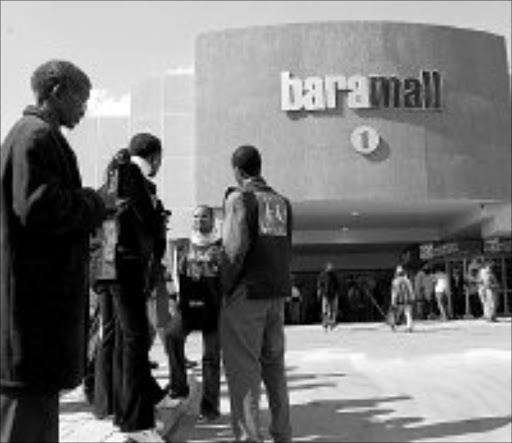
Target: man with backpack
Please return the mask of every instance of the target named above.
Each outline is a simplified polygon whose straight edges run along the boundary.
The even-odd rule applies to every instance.
[[[394,331],[401,315],[404,315],[406,320],[406,330],[411,333],[413,329],[413,316],[412,312],[415,296],[413,287],[411,282],[407,275],[403,266],[398,265],[395,271],[395,275],[392,282],[391,293],[391,310],[392,314],[391,323],[391,327]]]
[[[327,262],[324,271],[321,272],[318,278],[317,285],[317,293],[318,297],[321,301],[322,309],[322,324],[325,330],[332,329],[336,326],[337,320],[338,308],[339,282],[335,273],[331,262]]]
[[[159,138],[149,133],[140,133],[132,136],[128,148],[119,150],[107,167],[107,181],[103,190],[104,194],[116,200],[120,209],[113,218],[106,221],[101,230],[101,246],[98,259],[94,263],[93,283],[99,292],[103,335],[96,363],[94,404],[97,417],[113,414],[113,421],[128,440],[139,442],[164,442],[163,438],[156,432],[155,406],[166,407],[170,400],[165,390],[161,388],[151,372],[149,357],[150,343],[150,331],[147,313],[147,301],[157,282],[166,245],[165,238],[166,213],[161,202],[157,197],[156,186],[152,181],[160,168],[162,157],[162,146]]]

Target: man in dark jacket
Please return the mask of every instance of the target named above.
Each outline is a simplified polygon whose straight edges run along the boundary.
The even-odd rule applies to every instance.
[[[85,360],[88,302],[88,277],[89,235],[105,216],[106,206],[95,191],[82,187],[75,154],[60,131],[61,125],[72,129],[83,117],[91,86],[88,76],[70,62],[50,61],[37,68],[30,80],[37,104],[27,107],[21,118],[10,131],[1,147],[1,209],[0,214],[1,288],[0,380],[1,442],[22,441],[58,442],[58,395],[60,390],[75,388],[82,380]]]
[[[332,264],[333,263],[327,262],[325,269],[319,275],[317,283],[317,293],[322,305],[322,324],[326,332],[330,327],[331,331],[335,327],[337,322],[339,289],[340,285]]]
[[[254,146],[245,145],[238,148],[232,156],[232,165],[239,188],[229,191],[225,201],[225,216],[222,233],[224,257],[221,269],[222,288],[224,299],[221,309],[220,326],[221,347],[230,397],[233,432],[237,441],[263,442],[259,420],[259,405],[261,380],[265,384],[271,415],[270,434],[275,442],[291,442],[290,410],[284,359],[284,303],[291,290],[290,273],[292,214],[290,202],[268,186],[261,176],[261,156]]]
[[[115,218],[117,235],[114,234],[114,274],[109,281],[95,274],[100,290],[100,304],[104,329],[111,332],[103,337],[97,357],[96,368],[95,411],[98,416],[114,413],[114,422],[129,441],[146,442],[164,441],[156,431],[154,406],[165,398],[166,393],[152,376],[149,359],[150,341],[150,331],[147,313],[147,301],[156,284],[165,250],[165,213],[162,203],[157,197],[156,186],[152,181],[160,168],[162,157],[162,146],[159,138],[149,133],[138,133],[131,138],[128,149],[120,150],[107,168],[108,184],[107,189],[112,189],[121,209]]]

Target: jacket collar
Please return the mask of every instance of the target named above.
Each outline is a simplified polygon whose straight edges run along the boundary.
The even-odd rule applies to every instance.
[[[47,110],[41,108],[34,105],[29,105],[24,109],[23,114],[25,116],[34,116],[44,121],[50,125],[55,130],[59,131],[60,126],[56,118],[52,113]]]
[[[253,177],[246,179],[242,184],[242,189],[250,191],[267,190],[271,189],[270,188],[262,177]]]
[[[131,159],[130,159],[132,163],[138,166],[142,173],[145,178],[148,179],[150,178],[149,175],[151,172],[151,166],[146,160],[139,156],[131,156]]]

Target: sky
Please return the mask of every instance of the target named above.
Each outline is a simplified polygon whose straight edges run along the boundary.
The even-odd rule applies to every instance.
[[[50,59],[61,58],[74,62],[91,77],[94,89],[89,105],[89,113],[93,115],[122,114],[129,110],[129,92],[131,85],[149,76],[171,70],[193,70],[195,37],[200,33],[215,30],[250,26],[327,21],[365,20],[401,21],[454,26],[491,32],[506,37],[510,70],[511,12],[511,1],[287,1],[17,1],[1,0],[1,139],[20,114],[23,108],[34,101],[29,84],[31,74],[37,66]]]

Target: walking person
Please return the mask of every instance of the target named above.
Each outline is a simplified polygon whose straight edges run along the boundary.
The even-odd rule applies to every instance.
[[[414,312],[416,318],[423,320],[427,318],[427,302],[426,287],[427,289],[426,279],[430,277],[427,276],[427,265],[423,265],[417,272],[414,278],[415,304],[415,309],[413,309],[413,314]]]
[[[109,165],[107,187],[122,204],[122,212],[116,217],[114,230],[110,233],[114,240],[106,236],[106,244],[114,243],[113,266],[108,283],[104,285],[105,295],[104,301],[113,303],[109,308],[114,329],[110,337],[110,349],[104,364],[98,361],[97,389],[101,389],[102,380],[107,385],[102,389],[112,389],[114,422],[129,440],[139,442],[164,441],[155,429],[155,405],[166,400],[166,393],[152,376],[149,359],[150,333],[147,311],[147,300],[155,286],[158,271],[165,249],[165,213],[156,195],[156,186],[149,180],[157,174],[161,163],[162,149],[160,139],[148,133],[140,133],[131,138],[129,148],[119,151]],[[112,381],[100,373],[111,370]]]
[[[1,329],[0,340],[0,441],[5,442],[59,442],[59,391],[79,386],[84,374],[87,339],[89,236],[107,214],[105,204],[94,190],[82,187],[76,156],[59,128],[73,129],[84,115],[92,84],[84,72],[68,61],[52,60],[37,67],[30,81],[37,104],[25,108],[22,116],[10,131],[1,147],[0,276]]]
[[[470,314],[475,318],[481,318],[484,314],[484,301],[482,297],[482,291],[480,291],[480,277],[479,279],[480,270],[484,263],[483,257],[479,256],[471,260],[468,266],[464,281],[466,290],[468,291],[469,299],[469,306]]]
[[[404,315],[406,323],[405,326],[407,332],[412,332],[413,328],[413,307],[415,296],[413,287],[411,282],[407,275],[403,266],[398,265],[395,270],[395,274],[392,281],[391,294],[391,304],[393,315],[391,326],[394,331],[401,315]]]
[[[492,322],[497,321],[497,300],[498,302],[497,292],[499,285],[495,275],[492,269],[492,264],[489,262],[484,262],[478,273],[478,289],[480,298],[482,301],[484,315],[483,316],[487,321]]]
[[[460,319],[464,318],[465,312],[465,298],[463,277],[462,273],[462,269],[457,267],[457,268],[452,269],[450,277],[450,285],[452,297],[453,307],[452,311],[452,315],[454,319]]]
[[[339,288],[340,286],[338,278],[333,270],[333,266],[331,262],[327,262],[324,270],[320,274],[317,281],[317,293],[318,297],[321,301],[322,311],[322,324],[325,330],[331,329],[331,330],[335,328],[337,321]]]
[[[191,331],[201,331],[203,348],[202,365],[202,397],[200,407],[201,420],[212,421],[220,417],[220,348],[218,324],[221,298],[220,275],[221,239],[216,229],[213,208],[206,205],[200,205],[194,210],[193,221],[193,232],[190,238],[179,250],[177,259],[178,275],[178,301],[172,301],[175,314],[169,325],[166,337],[169,356],[170,375],[170,395],[177,403],[189,395],[189,389],[186,372],[187,364],[185,357],[185,341]],[[181,320],[176,321],[179,315]]]
[[[238,188],[230,189],[226,194],[224,205],[225,215],[222,232],[224,259],[222,267],[223,303],[221,308],[220,329],[222,354],[230,396],[232,426],[236,441],[263,442],[263,437],[260,429],[259,406],[262,380],[265,386],[269,403],[271,420],[269,431],[274,442],[290,443],[292,435],[289,400],[285,370],[284,303],[291,290],[290,273],[292,214],[290,202],[270,187],[261,176],[261,155],[254,146],[242,145],[233,152],[231,163]]]
[[[451,316],[451,296],[449,280],[448,275],[439,267],[434,274],[434,290],[435,298],[440,315],[441,321],[447,321]]]

